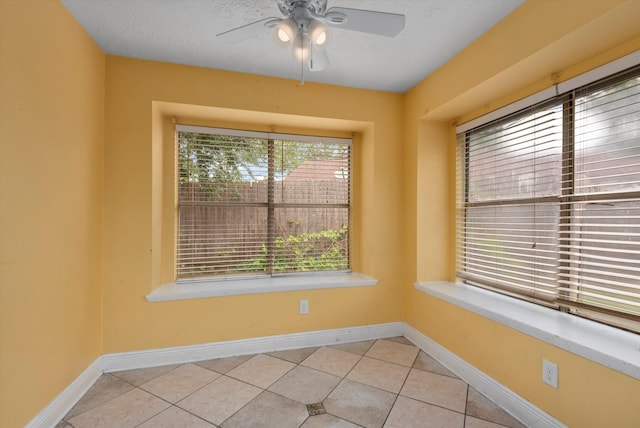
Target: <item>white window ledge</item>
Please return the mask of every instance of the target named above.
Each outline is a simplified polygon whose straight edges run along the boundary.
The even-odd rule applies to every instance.
[[[152,302],[167,301],[237,295],[319,289],[370,286],[375,286],[378,280],[358,273],[336,273],[334,274],[316,274],[281,276],[257,278],[221,280],[190,280],[162,285],[146,296],[147,301]]]
[[[461,283],[445,282],[421,282],[414,285],[416,289],[437,298],[445,301],[565,350],[640,380],[640,335],[629,332],[548,308]]]

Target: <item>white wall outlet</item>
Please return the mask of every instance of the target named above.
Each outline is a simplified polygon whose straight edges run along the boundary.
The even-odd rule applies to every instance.
[[[302,314],[308,314],[309,312],[309,304],[308,300],[300,300],[299,303],[299,313]]]
[[[558,366],[555,364],[543,358],[542,369],[542,381],[556,389],[558,388]]]

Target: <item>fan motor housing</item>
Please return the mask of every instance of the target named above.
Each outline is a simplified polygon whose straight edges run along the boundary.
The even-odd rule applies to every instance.
[[[312,15],[322,15],[325,13],[326,9],[327,0],[277,0],[278,7],[282,14],[288,17],[291,17],[295,10],[299,8],[307,9]]]

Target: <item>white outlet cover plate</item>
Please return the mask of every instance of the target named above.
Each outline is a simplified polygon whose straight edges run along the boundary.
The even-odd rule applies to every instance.
[[[557,365],[543,358],[542,371],[542,381],[556,389],[558,388],[558,369]]]
[[[309,304],[308,300],[300,300],[299,305],[299,313],[302,314],[308,314],[309,310]]]

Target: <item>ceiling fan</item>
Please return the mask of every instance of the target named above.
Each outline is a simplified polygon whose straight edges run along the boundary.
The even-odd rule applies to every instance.
[[[238,42],[257,36],[266,29],[271,30],[275,41],[279,46],[292,47],[293,57],[302,64],[306,62],[311,71],[319,71],[329,66],[329,59],[325,48],[331,40],[330,27],[391,37],[395,36],[405,28],[405,16],[401,14],[390,13],[368,10],[336,7],[326,10],[327,0],[276,0],[277,5],[284,18],[270,17],[218,34],[219,39],[229,42]]]

